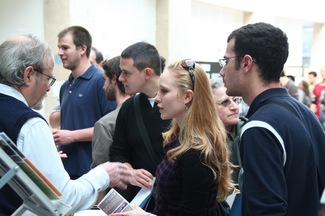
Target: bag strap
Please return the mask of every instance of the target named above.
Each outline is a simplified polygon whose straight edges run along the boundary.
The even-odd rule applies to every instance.
[[[157,165],[159,161],[156,156],[156,155],[153,150],[148,134],[146,129],[144,123],[142,115],[140,108],[140,94],[138,94],[134,96],[134,106],[136,119],[137,125],[139,129],[141,136],[145,144],[147,150],[153,162]]]

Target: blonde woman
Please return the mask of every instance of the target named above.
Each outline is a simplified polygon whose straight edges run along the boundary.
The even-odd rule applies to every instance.
[[[155,100],[158,104],[162,119],[173,119],[170,130],[163,134],[164,141],[163,145],[166,156],[158,166],[156,174],[156,181],[158,192],[155,208],[153,213],[157,215],[181,215],[194,216],[214,215],[218,214],[219,208],[218,202],[224,201],[233,187],[230,178],[230,164],[227,157],[226,134],[223,124],[218,116],[216,116],[216,110],[215,103],[209,81],[205,71],[197,64],[193,60],[187,59],[182,61],[170,64],[161,75],[159,82],[159,90]],[[112,214],[113,215],[151,215],[136,207],[134,211]]]

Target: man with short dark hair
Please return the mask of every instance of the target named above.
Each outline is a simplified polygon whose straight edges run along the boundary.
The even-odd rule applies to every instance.
[[[111,145],[112,145],[116,122],[116,119],[120,109],[125,100],[126,100],[131,96],[125,93],[124,85],[118,79],[121,73],[120,64],[120,56],[117,56],[111,59],[105,60],[102,64],[104,72],[104,78],[105,82],[103,88],[108,100],[115,101],[117,104],[117,108],[113,111],[107,114],[100,119],[95,123],[94,129],[94,133],[92,141],[92,155],[93,161],[91,165],[92,168],[96,167],[99,164],[106,162],[110,160],[109,155],[109,150]],[[105,191],[101,193],[98,199],[99,202],[103,198],[107,191]],[[118,191],[122,193],[124,191]]]
[[[63,152],[67,154],[67,158],[62,159],[65,168],[72,179],[77,179],[85,173],[89,171],[92,160],[92,152],[91,142],[93,134],[93,128],[96,121],[116,108],[116,103],[112,101],[107,101],[105,93],[102,89],[104,83],[103,76],[103,71],[90,63],[89,57],[91,49],[92,41],[90,33],[84,28],[80,26],[71,26],[61,31],[58,35],[58,53],[62,61],[63,67],[71,71],[69,78],[61,87],[59,96],[61,109],[60,116],[60,123],[61,129],[53,129],[53,134],[55,142]]]
[[[126,199],[131,200],[139,190],[139,187],[150,187],[158,164],[162,159],[164,155],[162,144],[163,140],[162,133],[167,130],[171,120],[162,120],[157,105],[154,100],[159,88],[158,83],[161,71],[161,60],[163,60],[154,46],[145,42],[138,42],[126,48],[121,54],[120,67],[122,71],[119,80],[123,83],[126,94],[135,94],[139,92],[139,95],[132,97],[123,103],[117,118],[115,131],[112,145],[110,151],[110,157],[111,161],[118,161],[127,164],[132,174],[130,181],[130,194]],[[145,130],[146,130],[149,138],[153,154],[149,152],[137,123],[135,108],[135,99],[138,99],[140,112],[141,112]]]
[[[290,216],[303,215],[317,215],[320,207],[320,197],[325,185],[325,134],[318,120],[309,108],[289,95],[286,89],[280,87],[279,79],[289,53],[289,48],[287,36],[282,30],[270,24],[264,23],[257,23],[244,26],[233,31],[227,39],[227,46],[224,57],[220,62],[223,67],[220,73],[224,80],[228,95],[235,96],[242,96],[244,100],[250,107],[247,116],[249,120],[242,129],[241,136],[240,153],[243,170],[242,209],[242,215],[286,215]]]

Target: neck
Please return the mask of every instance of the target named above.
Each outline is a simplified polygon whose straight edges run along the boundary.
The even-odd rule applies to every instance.
[[[74,69],[71,71],[73,75],[74,79],[76,79],[80,76],[86,72],[91,65],[90,61],[88,59],[83,61],[81,60],[79,65]]]
[[[119,105],[123,104],[126,100],[130,98],[131,96],[127,94],[124,94],[124,95],[119,92],[121,91],[117,91],[116,98],[115,102],[116,100],[117,105]]]
[[[155,76],[153,77],[149,80],[146,82],[148,82],[145,87],[141,90],[141,93],[145,94],[148,98],[154,98],[156,95],[158,91],[159,86],[158,84],[159,80],[159,76]]]
[[[262,85],[252,85],[250,90],[249,90],[244,93],[243,94],[243,98],[245,103],[250,106],[252,102],[258,95],[267,90],[273,88],[278,88],[280,87],[279,83],[275,82],[271,83],[270,84],[261,86]]]
[[[231,125],[226,125],[225,128],[227,132],[227,133],[231,132],[231,130],[233,126]]]

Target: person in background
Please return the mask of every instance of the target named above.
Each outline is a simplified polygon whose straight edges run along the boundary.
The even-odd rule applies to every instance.
[[[304,80],[301,80],[298,85],[298,89],[299,88],[301,93],[299,93],[299,101],[300,101],[308,107],[310,107],[312,102],[312,100],[310,94],[309,87],[308,83]]]
[[[116,119],[120,109],[122,105],[131,95],[125,93],[124,85],[118,79],[121,73],[120,64],[120,55],[111,59],[104,61],[102,65],[104,70],[104,76],[105,82],[103,88],[106,94],[108,100],[112,101],[116,101],[117,107],[115,110],[107,114],[100,119],[95,123],[94,129],[94,133],[92,141],[92,153],[93,161],[91,165],[92,168],[96,167],[99,164],[104,162],[109,161],[109,149],[113,141],[113,137],[115,128]]]
[[[286,88],[289,94],[296,99],[299,100],[299,97],[298,88],[295,84],[293,79],[287,76],[286,76],[284,71],[282,71],[280,78],[280,83],[282,87]]]
[[[325,89],[321,91],[320,95],[318,100],[320,104],[320,119],[319,119],[324,129],[325,129]]]
[[[308,74],[309,92],[310,91],[311,98],[314,100],[314,92],[313,94],[314,89],[317,79],[317,72],[313,71],[310,71]]]
[[[60,129],[60,111],[61,107],[60,106],[60,102],[59,98],[58,98],[55,105],[52,109],[51,113],[49,117],[49,123],[51,127],[51,128],[56,129]]]
[[[16,144],[18,149],[44,174],[63,195],[60,199],[60,201],[72,207],[69,213],[72,214],[77,211],[90,208],[95,203],[98,193],[108,187],[117,187],[126,188],[126,183],[130,175],[126,166],[120,163],[107,163],[101,164],[79,178],[75,180],[71,180],[63,165],[55,146],[51,131],[44,117],[31,109],[40,104],[56,80],[53,76],[54,60],[50,47],[33,35],[28,34],[24,35],[17,35],[7,40],[0,45],[0,104],[1,108],[0,117],[0,132],[6,133],[11,140]],[[13,191],[9,185],[5,185],[0,190],[0,215],[12,215],[23,203],[20,197]]]
[[[159,83],[159,90],[155,100],[158,104],[162,119],[173,119],[172,125],[169,131],[163,133],[165,157],[159,165],[157,169],[156,180],[158,194],[153,214],[158,215],[176,215],[197,216],[218,215],[218,202],[224,201],[233,187],[230,177],[230,164],[228,160],[226,141],[226,133],[222,122],[216,112],[216,107],[215,102],[206,72],[197,64],[191,58],[169,64],[162,74]],[[152,215],[147,213],[140,208],[137,207],[132,211],[114,214],[111,216],[146,215]]]
[[[316,104],[314,92],[314,88],[317,80],[317,73],[314,71],[312,71],[308,73],[309,88],[310,96],[312,101],[310,107],[313,112],[316,113]]]
[[[307,107],[289,95],[286,89],[280,87],[279,80],[289,53],[288,38],[282,30],[268,23],[260,22],[243,26],[235,30],[228,36],[226,50],[223,59],[220,59],[220,63],[223,67],[219,73],[224,78],[227,96],[242,96],[244,100],[250,107],[247,116],[249,120],[242,129],[241,133],[240,154],[243,170],[242,207],[242,215],[286,215],[290,216],[303,215],[318,215],[321,194],[324,188],[325,178],[325,134],[319,122],[312,111]]]
[[[113,137],[115,129],[116,119],[120,109],[125,100],[126,100],[131,96],[125,93],[124,85],[118,79],[121,73],[120,64],[120,57],[118,56],[108,60],[105,60],[102,64],[104,71],[104,76],[105,82],[103,88],[106,94],[108,100],[115,101],[118,107],[113,111],[107,114],[100,119],[95,123],[94,129],[94,133],[92,141],[92,160],[91,168],[95,167],[102,163],[106,162],[110,160],[109,155],[109,149],[113,141]],[[100,193],[98,200],[99,201],[103,198],[107,191],[105,191]]]
[[[170,124],[170,120],[161,119],[157,105],[154,100],[159,88],[158,83],[161,72],[162,60],[156,48],[151,44],[144,42],[138,42],[126,48],[121,54],[120,67],[122,71],[118,79],[123,83],[126,93],[130,95],[135,95],[124,102],[117,117],[115,130],[112,145],[110,149],[110,160],[121,162],[127,164],[132,174],[128,190],[128,194],[125,194],[125,198],[130,202],[142,187],[148,188],[152,186],[154,176],[156,172],[157,165],[162,159],[164,155],[162,144],[163,140],[162,133],[167,130]],[[148,150],[137,123],[135,112],[135,100],[137,97],[145,129],[148,135],[150,143],[153,153],[152,155]],[[153,209],[153,204],[150,204],[148,208],[151,210]],[[156,157],[157,161],[153,161],[153,157]]]
[[[56,145],[58,145],[60,150],[67,154],[67,158],[62,159],[65,168],[72,179],[76,179],[90,170],[90,166],[92,162],[91,143],[93,135],[93,128],[96,121],[116,108],[116,103],[112,101],[107,101],[105,93],[102,88],[104,84],[103,76],[103,72],[94,65],[91,64],[89,58],[92,42],[91,36],[87,30],[80,26],[71,26],[61,31],[58,35],[58,53],[61,59],[64,68],[72,70],[68,80],[64,82],[60,89],[60,129],[53,129],[53,134]]]
[[[97,49],[94,47],[92,47],[91,50],[90,54],[89,59],[91,63],[91,64],[95,64],[99,69],[103,70],[102,65],[103,60],[104,60],[102,52],[101,52]]]
[[[320,120],[321,124],[325,124],[325,117],[321,115],[322,103],[321,105],[320,99],[322,91],[325,89],[325,66],[322,66],[321,69],[322,82],[319,83],[315,85],[314,89],[314,93],[313,91],[315,97],[316,111],[315,113],[319,120]]]
[[[61,109],[60,104],[60,100],[58,99],[55,106],[53,108],[49,118],[50,127],[59,129],[60,127],[60,111]],[[103,70],[102,65],[101,65],[103,61],[103,56],[101,52],[94,47],[92,47],[91,50],[89,58],[91,64],[95,64],[99,69]]]
[[[231,175],[233,183],[235,183],[238,189],[238,177],[241,166],[240,165],[239,146],[241,129],[247,121],[247,117],[239,115],[239,105],[242,101],[242,97],[234,97],[226,95],[226,89],[224,86],[223,78],[221,76],[217,76],[217,77],[210,80],[210,83],[217,109],[217,113],[224,125],[227,133],[227,144],[229,157],[229,161],[233,164],[232,171]]]

